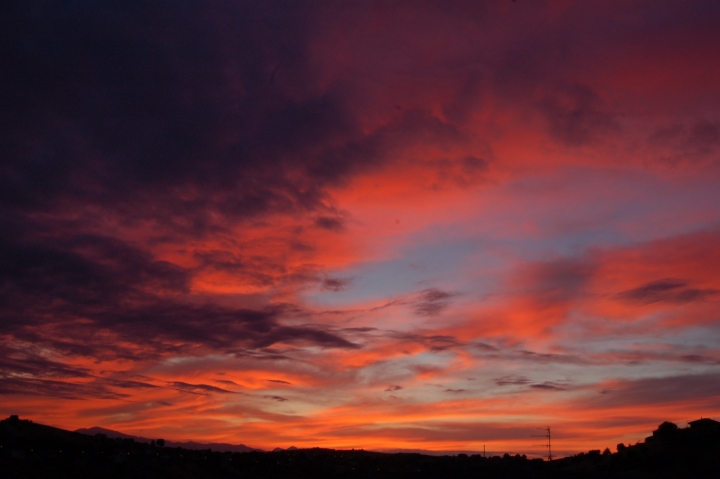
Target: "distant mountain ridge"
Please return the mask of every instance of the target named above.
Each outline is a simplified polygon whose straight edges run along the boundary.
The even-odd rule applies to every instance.
[[[574,479],[631,478],[676,479],[680,478],[717,479],[720,468],[720,422],[708,417],[688,422],[688,427],[682,428],[671,422],[663,422],[645,441],[629,445],[617,444],[617,452],[598,449],[552,460],[534,459],[518,454],[493,455],[467,454],[432,456],[415,453],[386,453],[358,450],[340,450],[321,448],[290,448],[273,452],[219,452],[219,447],[248,447],[218,444],[182,443],[187,447],[164,447],[145,438],[133,436],[102,428],[91,428],[73,432],[35,423],[14,415],[0,421],[0,478],[77,479],[86,478],[121,479],[141,477],[188,479],[330,479],[393,479],[402,478],[429,479],[475,479],[479,477],[534,479]],[[192,450],[187,445],[202,448]]]
[[[202,450],[209,449],[220,452],[248,452],[257,451],[261,452],[264,450],[249,447],[243,444],[236,445],[223,443],[199,443],[194,441],[182,442],[178,442],[165,440],[165,447],[179,447],[194,450]],[[137,442],[150,444],[155,439],[149,439],[144,437],[125,434],[117,431],[95,426],[90,428],[81,428],[74,431],[81,434],[92,436],[99,434],[103,434],[109,438],[131,439]]]

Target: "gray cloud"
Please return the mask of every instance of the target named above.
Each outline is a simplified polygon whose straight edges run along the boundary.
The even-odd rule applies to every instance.
[[[676,123],[671,125],[658,128],[648,138],[650,144],[664,149],[666,153],[659,159],[673,165],[686,160],[698,160],[715,152],[720,145],[720,123],[716,121],[709,121],[705,119],[701,119],[690,124]]]
[[[631,405],[649,406],[650,405],[689,400],[696,401],[704,401],[709,405],[720,406],[720,374],[712,372],[701,374],[676,375],[663,377],[653,377],[631,380],[622,380],[616,381],[604,388],[604,394],[600,394],[590,399],[591,403],[600,403],[617,407]]]
[[[537,106],[547,120],[550,133],[559,140],[570,146],[580,146],[592,143],[595,139],[604,134],[619,130],[618,124],[613,115],[605,106],[601,98],[586,85],[567,85],[553,89]]]
[[[566,389],[565,387],[556,383],[552,382],[547,382],[532,384],[528,387],[535,389],[547,390],[554,391],[562,391]]]
[[[318,227],[329,231],[340,232],[344,230],[344,222],[341,218],[324,216],[319,216],[315,221],[315,225]]]
[[[233,381],[229,380],[227,380],[215,379],[214,381],[218,383],[223,384],[234,386],[239,386],[238,384]]]
[[[169,382],[167,383],[169,387],[180,390],[186,392],[190,392],[196,394],[221,393],[224,394],[236,394],[230,391],[220,388],[214,386],[203,384],[194,384],[178,381],[173,382]]]
[[[675,278],[666,278],[659,280],[650,282],[633,289],[622,292],[616,295],[617,299],[627,303],[636,304],[650,304],[658,302],[666,302],[680,304],[703,301],[717,295],[720,291],[715,289],[700,289],[688,287],[689,283],[687,281]]]
[[[284,402],[289,400],[283,397],[277,396],[272,395],[274,396],[263,396],[263,398],[270,399],[280,402]]]
[[[511,385],[525,385],[531,382],[527,377],[519,375],[506,375],[508,376],[503,376],[494,380],[496,384],[500,386]]]
[[[415,313],[422,316],[438,316],[449,304],[449,299],[457,294],[440,290],[435,288],[431,288],[421,292],[415,306]]]
[[[323,291],[324,290],[332,291],[336,292],[343,291],[351,284],[352,280],[351,278],[324,278],[321,283]]]
[[[13,377],[4,377],[0,379],[0,394],[40,396],[57,398],[78,400],[85,399],[122,399],[130,396],[129,395],[113,391],[101,384],[78,384],[67,381],[63,381],[48,379]]]

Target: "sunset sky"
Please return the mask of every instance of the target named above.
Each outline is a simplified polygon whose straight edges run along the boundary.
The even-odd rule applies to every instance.
[[[278,446],[507,452],[541,456],[537,428],[550,426],[559,455],[637,442],[666,419],[684,427],[687,420],[720,416],[720,3],[716,0],[538,0],[288,1],[192,0],[160,1],[12,0],[0,6],[0,412],[67,429],[98,426],[152,438],[222,442],[271,449]]]

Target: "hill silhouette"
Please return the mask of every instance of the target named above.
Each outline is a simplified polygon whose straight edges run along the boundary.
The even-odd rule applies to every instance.
[[[178,447],[193,450],[201,450],[210,449],[214,451],[225,452],[239,452],[262,451],[262,450],[249,447],[243,444],[236,445],[224,443],[201,443],[192,441],[182,442],[164,440],[165,447]],[[85,435],[93,436],[101,434],[113,439],[117,438],[122,439],[131,439],[137,442],[150,444],[154,440],[148,438],[126,434],[116,431],[100,427],[93,427],[89,428],[81,428],[74,431]]]
[[[345,479],[378,478],[583,478],[717,478],[720,470],[720,423],[711,419],[693,420],[687,428],[679,428],[673,423],[664,422],[644,442],[627,446],[619,444],[616,452],[595,450],[556,460],[528,459],[524,455],[483,457],[479,455],[434,456],[404,453],[391,454],[359,450],[307,449],[238,452],[163,446],[158,441],[140,442],[131,437],[109,437],[105,432],[92,435],[68,431],[11,417],[0,422],[0,477],[15,478],[224,478],[263,479],[341,478]]]

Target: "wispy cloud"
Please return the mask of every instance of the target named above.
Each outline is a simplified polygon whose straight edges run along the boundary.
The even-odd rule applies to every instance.
[[[719,294],[720,290],[714,289],[704,289],[690,288],[687,281],[674,278],[668,278],[650,282],[633,289],[622,292],[617,295],[618,299],[629,303],[648,304],[664,301],[665,302],[676,303],[680,304],[707,300]]]

